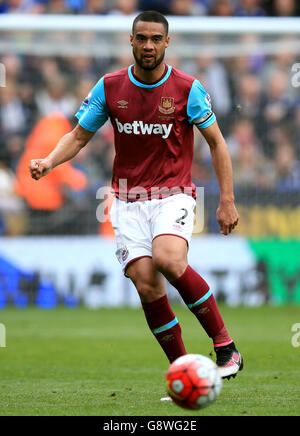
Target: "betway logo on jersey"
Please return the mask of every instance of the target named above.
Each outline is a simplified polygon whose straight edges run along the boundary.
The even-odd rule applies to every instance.
[[[150,134],[162,135],[163,140],[169,137],[173,124],[149,124],[142,121],[134,121],[130,123],[121,124],[116,117],[115,121],[119,132],[122,133],[140,135],[138,134],[147,135],[145,134],[152,135]]]

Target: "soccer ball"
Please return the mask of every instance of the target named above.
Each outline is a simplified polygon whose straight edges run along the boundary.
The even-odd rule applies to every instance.
[[[188,409],[201,409],[208,406],[216,400],[220,393],[222,385],[222,380],[219,374],[217,365],[210,359],[204,356],[197,354],[187,354],[176,359],[170,366],[167,372],[165,382],[167,391],[173,402],[182,407]]]

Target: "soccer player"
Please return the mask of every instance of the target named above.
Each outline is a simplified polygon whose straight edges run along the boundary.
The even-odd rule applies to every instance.
[[[138,15],[134,20],[130,38],[134,59],[133,65],[101,78],[84,101],[76,115],[78,123],[71,132],[62,137],[52,152],[45,159],[35,159],[30,162],[31,176],[37,180],[48,173],[51,169],[74,157],[89,141],[97,130],[110,118],[114,130],[116,154],[113,167],[112,186],[115,196],[110,214],[116,237],[117,249],[116,254],[126,276],[132,280],[138,292],[148,325],[170,362],[186,353],[179,323],[168,301],[164,277],[174,286],[213,342],[220,374],[224,378],[234,377],[243,365],[243,360],[227,330],[212,292],[204,279],[188,265],[187,254],[194,223],[195,189],[191,177],[191,168],[193,157],[193,131],[194,125],[201,131],[209,146],[220,189],[220,200],[216,215],[222,235],[229,235],[237,224],[239,218],[234,202],[233,181],[230,155],[213,113],[209,96],[198,80],[169,65],[164,62],[165,51],[169,44],[168,22],[164,16],[154,11],[146,11]]]

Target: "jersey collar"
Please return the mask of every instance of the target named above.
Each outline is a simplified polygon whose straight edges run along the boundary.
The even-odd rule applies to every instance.
[[[131,82],[135,85],[142,88],[154,88],[159,86],[165,82],[169,77],[171,73],[172,69],[172,66],[167,65],[167,72],[159,82],[152,84],[147,84],[140,82],[134,77],[132,73],[132,69],[133,65],[130,65],[128,69],[128,75]]]

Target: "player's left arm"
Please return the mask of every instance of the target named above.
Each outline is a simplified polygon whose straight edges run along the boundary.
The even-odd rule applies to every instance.
[[[213,111],[210,97],[198,80],[194,80],[189,95],[187,105],[187,116],[190,123],[196,125],[206,140],[210,148],[213,163],[220,187],[220,202],[217,211],[217,218],[220,228],[220,234],[228,235],[234,228],[238,224],[239,216],[234,203],[233,177],[231,160],[227,145],[219,128]]]
[[[219,206],[217,210],[217,218],[220,228],[220,233],[227,235],[234,229],[237,224],[239,219],[239,215],[236,209],[234,201],[233,174],[230,154],[224,138],[218,126],[217,121],[216,121],[206,128],[199,128],[200,131],[209,145],[213,164],[218,179],[220,190],[220,199]]]

